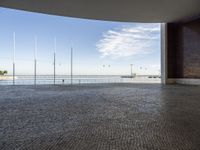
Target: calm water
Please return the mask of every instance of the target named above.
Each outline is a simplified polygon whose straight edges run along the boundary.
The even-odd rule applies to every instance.
[[[121,78],[121,76],[117,75],[74,75],[73,78],[73,84],[77,84],[96,83],[160,83],[160,78],[150,78],[147,76],[142,76],[134,78]],[[29,85],[34,84],[34,76],[30,75],[17,75],[15,80],[15,84],[20,85]],[[54,79],[53,75],[38,75],[36,79],[36,83],[39,84],[54,84]],[[56,84],[71,84],[71,79],[69,75],[57,75],[56,78]],[[0,85],[12,85],[13,83],[12,76],[7,76],[7,79],[0,80]]]

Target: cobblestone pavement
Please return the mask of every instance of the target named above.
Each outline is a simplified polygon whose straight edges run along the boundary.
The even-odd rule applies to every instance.
[[[12,150],[16,149],[21,150],[105,150],[200,150],[200,86],[190,86],[172,85],[164,86],[157,84],[103,84],[101,85],[85,85],[69,87],[70,86],[39,86],[35,88],[32,86],[0,86],[0,150]]]

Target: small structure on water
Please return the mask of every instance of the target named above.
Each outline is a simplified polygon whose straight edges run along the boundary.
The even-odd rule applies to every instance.
[[[136,76],[135,72],[134,74],[130,75],[124,75],[120,77],[122,78],[135,78]]]

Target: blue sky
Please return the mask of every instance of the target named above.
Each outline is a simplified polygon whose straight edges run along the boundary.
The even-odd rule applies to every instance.
[[[41,14],[9,9],[0,8],[0,70],[7,70],[11,75],[12,71],[13,47],[13,31],[16,35],[16,74],[33,74],[34,44],[34,36],[37,36],[38,42],[38,50],[37,54],[38,66],[38,74],[53,74],[53,65],[54,39],[55,37],[57,40],[57,50],[56,54],[57,64],[57,74],[70,74],[70,48],[73,47],[74,51],[74,73],[86,75],[89,74],[103,74],[107,75],[118,74],[130,74],[130,64],[133,64],[133,72],[140,74],[158,74],[160,69],[160,24],[148,24],[134,23],[116,22],[82,19],[57,16]]]

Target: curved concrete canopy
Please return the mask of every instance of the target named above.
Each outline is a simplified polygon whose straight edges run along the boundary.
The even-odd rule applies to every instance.
[[[82,18],[93,19],[114,21],[137,22],[171,22],[189,18],[191,17],[195,17],[200,14],[200,0],[0,0],[0,6],[5,7],[35,12],[65,16]]]

